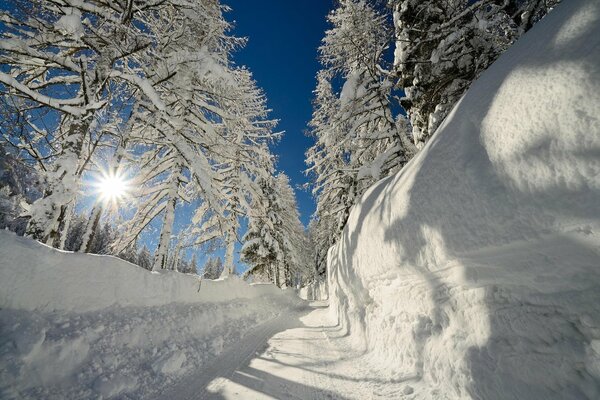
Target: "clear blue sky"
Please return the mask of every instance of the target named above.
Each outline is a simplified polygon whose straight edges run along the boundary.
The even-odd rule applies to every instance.
[[[272,117],[280,120],[278,130],[285,130],[284,138],[273,149],[278,158],[277,167],[288,175],[294,185],[301,185],[307,180],[303,173],[305,168],[304,153],[313,141],[304,134],[312,112],[312,91],[316,84],[316,73],[320,67],[317,61],[317,49],[327,27],[326,16],[333,7],[333,0],[222,0],[233,9],[225,15],[228,21],[235,21],[233,35],[249,38],[248,45],[233,56],[237,64],[247,66],[253,73],[260,87],[265,91]],[[296,188],[296,192],[302,221],[306,226],[314,210],[314,202],[309,192]]]

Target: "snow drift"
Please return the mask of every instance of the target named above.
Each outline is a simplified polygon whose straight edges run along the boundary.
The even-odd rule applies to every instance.
[[[0,231],[0,399],[25,398],[61,399],[70,398],[150,398],[154,391],[203,366],[231,343],[240,339],[248,330],[286,310],[297,305],[299,301],[292,291],[283,292],[272,285],[249,285],[234,277],[220,281],[199,280],[197,276],[172,272],[152,273],[114,257],[62,252],[5,231]]]
[[[0,305],[7,308],[46,312],[55,311],[71,311],[84,312],[98,310],[112,306],[155,306],[173,303],[200,303],[222,302],[240,299],[251,299],[266,295],[277,295],[282,292],[274,285],[264,284],[249,285],[237,278],[215,281],[208,280],[200,281],[198,276],[166,271],[159,273],[151,273],[132,264],[112,256],[100,256],[58,251],[49,248],[41,244],[0,230]]]
[[[406,380],[409,398],[544,399],[600,399],[600,113],[600,2],[573,0],[564,2],[513,46],[476,81],[421,153],[397,175],[381,181],[366,193],[354,208],[339,243],[330,249],[328,260],[330,302],[342,327],[355,346],[365,351],[365,358],[389,378]]]

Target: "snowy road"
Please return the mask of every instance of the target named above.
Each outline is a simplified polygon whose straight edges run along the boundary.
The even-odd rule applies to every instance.
[[[404,383],[381,382],[359,367],[362,363],[357,360],[360,355],[341,345],[342,340],[338,340],[339,328],[330,322],[327,304],[323,302],[314,302],[308,307],[292,314],[279,316],[261,325],[203,370],[184,379],[162,393],[158,399],[278,399],[347,399],[400,398],[409,387]]]

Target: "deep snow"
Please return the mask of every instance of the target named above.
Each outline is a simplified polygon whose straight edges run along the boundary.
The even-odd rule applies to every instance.
[[[386,378],[407,379],[406,399],[600,399],[600,1],[569,0],[562,3],[494,63],[473,85],[426,146],[399,174],[379,182],[354,207],[339,243],[330,250],[328,263],[331,306],[354,348],[365,352],[364,362]]]
[[[234,277],[219,281],[199,280],[197,276],[172,272],[152,273],[116,258],[62,252],[5,231],[0,231],[0,399],[21,399],[146,398],[156,395],[165,387],[204,367],[219,354],[254,328],[284,312],[289,312],[299,305],[299,301],[292,291],[282,291],[271,285],[249,285]]]

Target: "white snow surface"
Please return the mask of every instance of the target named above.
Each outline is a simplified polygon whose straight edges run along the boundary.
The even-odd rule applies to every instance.
[[[426,399],[600,399],[600,1],[565,0],[493,64],[472,86],[423,150],[399,173],[376,184],[353,209],[340,241],[330,249],[328,262],[330,306],[355,351],[364,352],[362,363],[385,379],[409,382],[405,390],[389,398]]]
[[[173,272],[153,273],[113,257],[62,252],[6,231],[0,231],[0,399],[69,399],[146,398],[154,396],[163,388],[206,366],[219,354],[254,328],[299,305],[300,301],[292,291],[282,291],[271,285],[250,285],[234,277],[218,281],[203,280],[201,284],[197,276]]]

